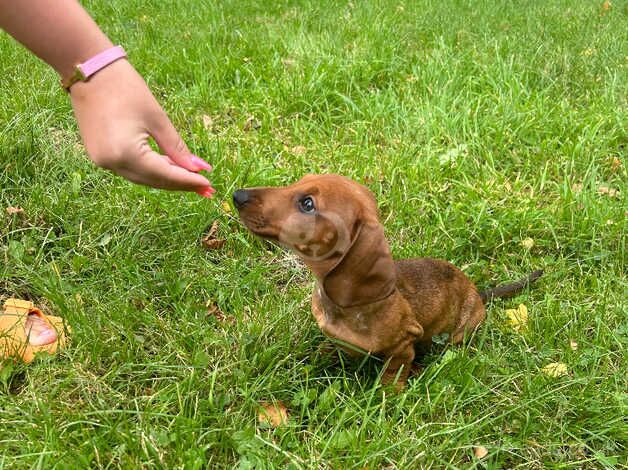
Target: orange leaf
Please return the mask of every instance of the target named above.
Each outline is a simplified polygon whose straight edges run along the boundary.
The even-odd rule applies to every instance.
[[[10,215],[24,215],[24,210],[20,207],[7,207],[6,210],[7,214]]]
[[[274,428],[284,425],[288,423],[288,414],[286,406],[280,401],[273,403],[264,402],[260,403],[261,406],[259,410],[258,417],[259,423],[266,424]]]
[[[473,447],[473,452],[476,458],[481,459],[482,459],[488,455],[488,451],[486,447],[482,446],[477,446]]]

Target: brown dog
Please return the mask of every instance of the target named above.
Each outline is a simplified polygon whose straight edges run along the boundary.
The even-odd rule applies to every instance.
[[[465,334],[476,329],[485,317],[484,301],[513,294],[543,274],[539,270],[522,281],[480,293],[472,282],[456,267],[445,261],[427,258],[393,261],[379,218],[375,198],[367,188],[347,178],[335,175],[308,175],[296,183],[286,187],[241,189],[234,193],[233,200],[245,225],[254,233],[264,238],[276,241],[295,251],[316,276],[318,283],[312,298],[312,312],[319,326],[325,334],[353,347],[343,348],[352,355],[365,352],[383,357],[388,362],[381,381],[387,384],[397,380],[399,386],[405,385],[415,354],[415,347],[423,349],[430,346],[433,336],[446,334],[452,343],[460,343]]]

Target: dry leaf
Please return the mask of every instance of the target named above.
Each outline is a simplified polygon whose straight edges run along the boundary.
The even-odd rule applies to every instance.
[[[216,219],[212,224],[207,234],[201,238],[201,243],[203,247],[209,250],[213,250],[222,248],[226,241],[225,239],[219,239],[216,237],[218,229],[218,222]]]
[[[473,449],[474,456],[479,459],[482,459],[488,455],[488,451],[486,447],[482,446],[474,446]]]
[[[612,5],[613,4],[609,1],[607,0],[602,3],[602,10],[604,11],[608,11],[611,9]]]
[[[226,316],[213,301],[208,301],[206,305],[208,309],[206,315],[209,317],[215,317],[217,321],[222,322],[226,320]]]
[[[520,304],[517,309],[507,309],[505,312],[508,318],[508,323],[515,331],[519,332],[525,329],[527,325],[528,319],[528,312],[527,308],[524,304]]]
[[[534,240],[531,238],[529,237],[521,241],[521,244],[525,249],[530,250],[534,245]]]
[[[302,146],[303,145],[299,145],[292,148],[291,151],[294,155],[300,156],[305,155],[307,151],[306,147]]]
[[[571,188],[574,194],[578,194],[582,191],[583,187],[583,184],[581,183],[574,183]]]
[[[622,164],[621,160],[617,157],[616,156],[612,158],[611,163],[611,170],[612,172],[616,172],[622,165]]]
[[[289,58],[282,58],[281,60],[284,66],[291,67],[293,67],[297,64],[296,60]]]
[[[203,115],[202,118],[203,125],[206,130],[211,130],[213,126],[213,119],[211,116],[207,115]]]
[[[277,402],[273,403],[262,402],[258,415],[258,419],[260,423],[266,424],[274,428],[288,423],[288,414],[286,406],[280,401]]]
[[[226,240],[224,239],[218,239],[208,240],[204,238],[202,241],[203,246],[207,249],[210,250],[216,250],[222,248],[226,242]]]
[[[574,351],[576,351],[578,348],[578,343],[574,340],[570,340],[570,344],[569,342],[570,348]]]
[[[610,197],[614,197],[619,196],[620,191],[614,188],[606,187],[608,186],[599,186],[598,189],[598,193],[601,194],[605,194],[609,196]]]
[[[230,204],[226,201],[223,201],[221,204],[222,209],[227,213],[229,213],[229,215],[232,211]]]
[[[246,121],[243,127],[244,131],[257,130],[257,129],[261,128],[261,122],[258,120],[253,116],[249,116]]]
[[[20,207],[7,207],[6,210],[7,214],[10,215],[24,215],[24,210]]]
[[[558,362],[554,362],[556,363],[551,363],[542,368],[542,372],[546,375],[550,377],[554,377],[554,378],[563,376],[567,374],[567,368],[566,364]]]

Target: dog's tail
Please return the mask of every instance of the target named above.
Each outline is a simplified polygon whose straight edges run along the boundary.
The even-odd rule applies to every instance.
[[[514,283],[506,284],[490,289],[483,290],[479,294],[483,302],[486,304],[490,302],[495,298],[502,297],[509,297],[513,296],[543,275],[543,270],[536,270],[526,277],[515,282]]]

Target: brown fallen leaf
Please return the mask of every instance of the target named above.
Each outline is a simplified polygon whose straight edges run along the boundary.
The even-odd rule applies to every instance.
[[[258,414],[258,419],[260,423],[268,425],[274,428],[284,425],[288,423],[288,412],[286,406],[280,401],[272,403],[264,402],[260,403],[260,408]]]
[[[222,248],[226,241],[225,239],[221,239],[217,238],[218,226],[218,222],[216,219],[212,224],[207,234],[201,238],[201,243],[203,247],[209,250],[213,250]]]
[[[215,317],[217,321],[222,322],[226,321],[226,316],[214,302],[210,300],[211,301],[208,301],[206,305],[208,310],[207,311],[206,315],[209,317]]]
[[[517,309],[507,309],[505,312],[508,318],[508,323],[515,331],[519,332],[523,330],[527,327],[528,319],[528,312],[527,308],[524,304],[520,304]]]
[[[261,128],[261,122],[253,116],[249,116],[246,121],[243,127],[243,130],[246,131],[256,130],[260,128]]]
[[[612,158],[611,163],[611,171],[614,172],[615,172],[622,167],[622,161],[616,156]]]
[[[473,449],[474,456],[479,459],[482,459],[488,455],[488,451],[486,447],[482,446],[474,446]]]
[[[558,362],[553,362],[555,363],[550,363],[545,366],[541,370],[544,374],[550,377],[556,378],[567,375],[568,372],[566,364]]]
[[[612,5],[613,4],[609,1],[607,0],[602,3],[602,7],[601,7],[603,11],[608,11],[611,9]]]
[[[9,215],[23,215],[25,214],[24,210],[20,207],[7,207],[6,209],[6,213]]]
[[[281,61],[284,66],[289,67],[293,67],[297,64],[296,60],[295,60],[291,58],[282,58]]]

